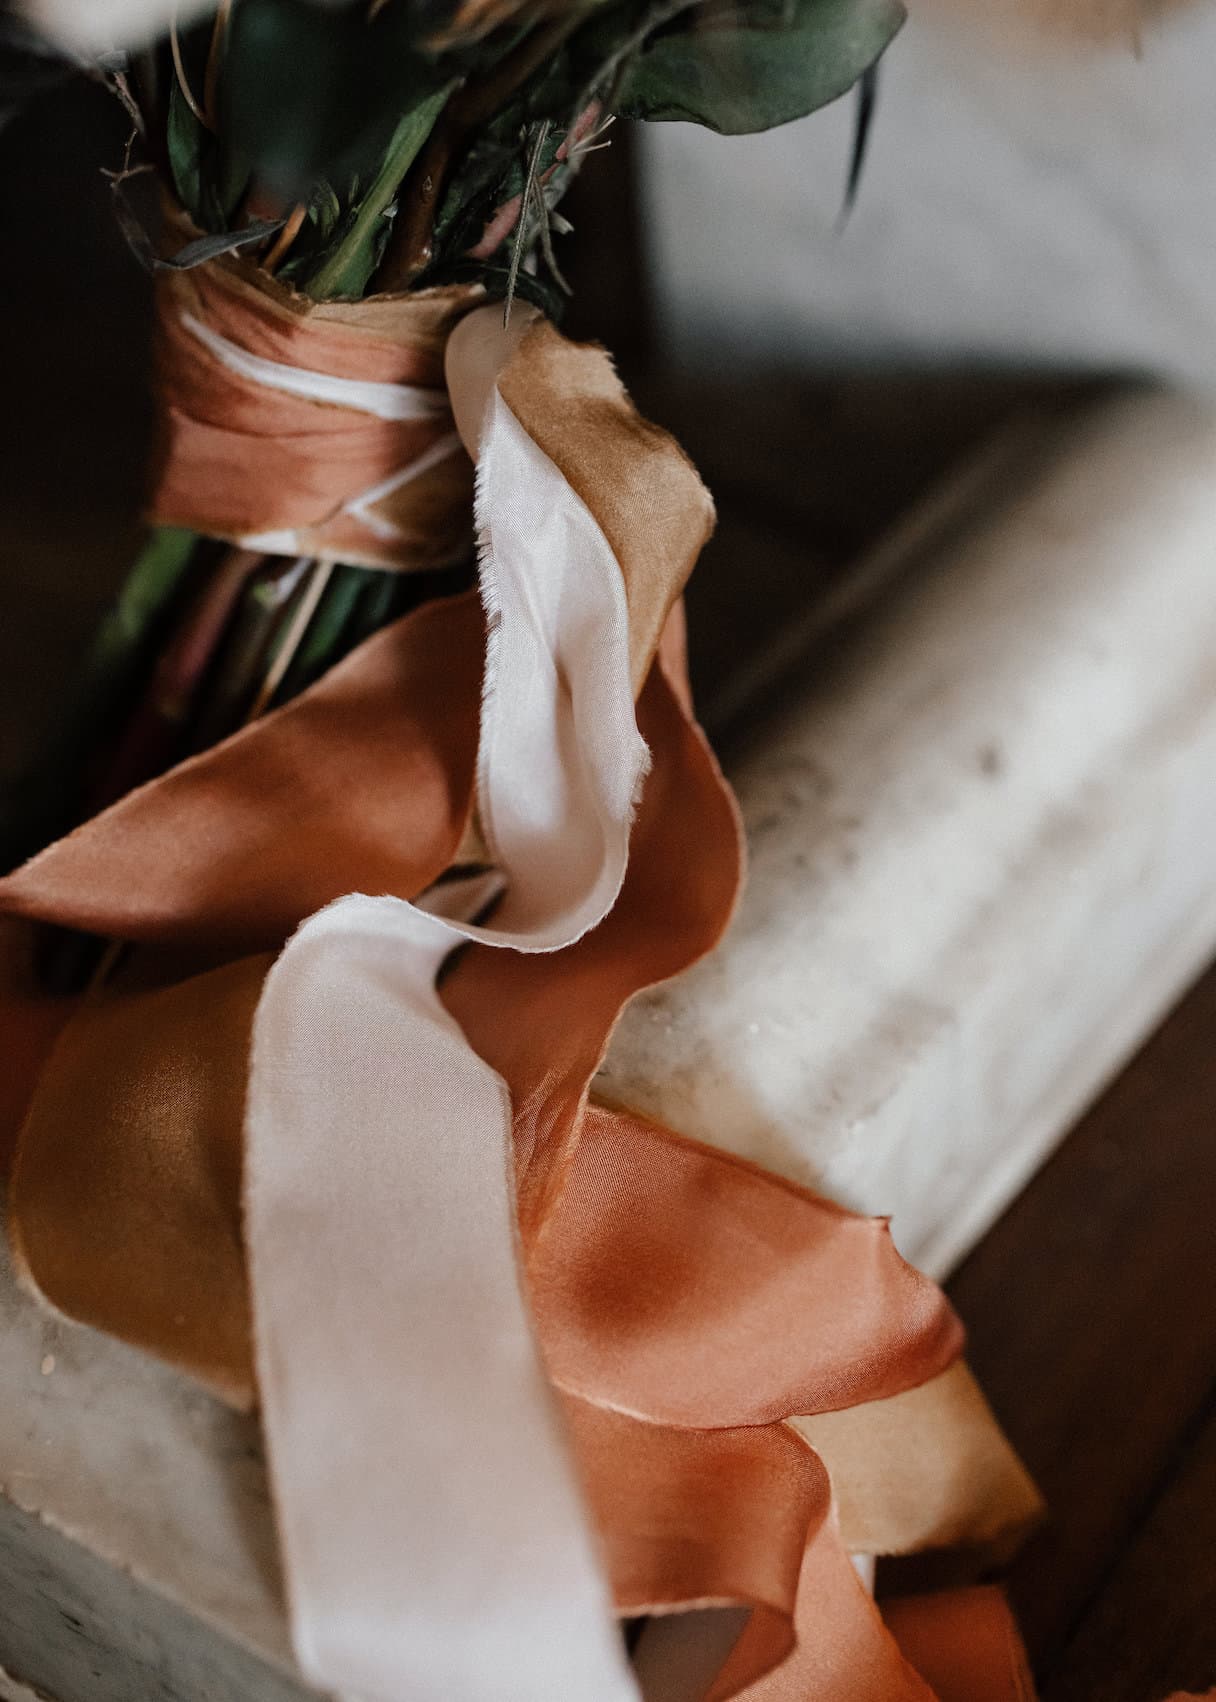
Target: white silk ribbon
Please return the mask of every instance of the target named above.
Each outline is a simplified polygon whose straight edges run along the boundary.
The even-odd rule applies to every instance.
[[[247,1114],[246,1214],[259,1385],[295,1648],[304,1673],[321,1687],[376,1702],[637,1702],[558,1413],[536,1348],[517,1264],[508,1091],[445,1012],[433,985],[443,957],[464,938],[521,951],[554,951],[595,925],[613,904],[624,876],[633,806],[648,760],[634,714],[622,570],[594,517],[493,389],[481,433],[476,504],[489,639],[478,770],[478,807],[505,893],[492,928],[456,919],[488,896],[485,887],[435,889],[431,908],[356,894],[306,920],[271,971],[256,1016]]]
[[[180,313],[181,324],[223,366],[237,375],[265,387],[323,404],[346,407],[387,421],[406,422],[446,417],[450,410],[445,391],[405,384],[352,379],[296,366],[253,354],[186,310]]]

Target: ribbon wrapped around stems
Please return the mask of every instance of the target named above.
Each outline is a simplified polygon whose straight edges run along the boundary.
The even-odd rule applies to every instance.
[[[672,442],[636,417],[601,353],[569,346],[547,324],[518,321],[512,340],[478,314],[454,335],[447,364],[457,423],[480,464],[478,510],[490,644],[482,682],[482,610],[468,597],[428,605],[370,641],[303,697],[129,796],[0,883],[0,903],[11,915],[83,926],[144,945],[108,986],[77,1008],[47,1006],[14,979],[8,1005],[29,1036],[25,1073],[8,1091],[29,1101],[11,1193],[14,1231],[30,1279],[61,1309],[163,1355],[235,1400],[261,1398],[298,1656],[317,1683],[361,1697],[627,1697],[633,1689],[609,1615],[739,1604],[748,1619],[708,1695],[830,1699],[930,1695],[856,1580],[831,1492],[833,1435],[811,1415],[836,1413],[843,1474],[870,1551],[997,1533],[1033,1515],[1036,1498],[957,1362],[962,1333],[940,1294],[897,1257],[883,1223],[858,1218],[745,1164],[588,1099],[588,1086],[624,1000],[710,950],[729,918],[741,869],[730,793],[691,717],[680,662],[678,594],[709,526],[708,498]],[[459,857],[475,807],[495,884],[436,882]],[[876,1448],[843,1440],[850,1410],[865,1413]],[[461,919],[506,884],[488,926]],[[893,1528],[882,1525],[893,1480],[904,1488]]]
[[[228,262],[158,276],[155,344],[159,427],[150,507],[152,519],[221,537],[255,551],[417,571],[458,563],[468,550],[471,468],[453,426],[443,379],[443,353],[450,330],[479,298],[476,288],[457,287],[351,302],[308,302],[260,272]]]

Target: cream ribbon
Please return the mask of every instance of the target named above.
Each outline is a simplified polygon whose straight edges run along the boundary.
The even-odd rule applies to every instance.
[[[478,770],[479,813],[505,892],[492,929],[457,920],[489,896],[486,887],[436,888],[429,909],[388,898],[349,896],[306,921],[273,967],[256,1015],[247,1116],[246,1215],[259,1383],[294,1641],[303,1672],[319,1686],[373,1702],[628,1702],[637,1696],[520,1283],[511,1181],[510,1106],[505,1084],[471,1049],[434,990],[442,958],[464,939],[525,951],[554,951],[593,927],[613,904],[624,876],[633,806],[649,758],[634,716],[622,570],[593,515],[512,414],[490,381],[509,348],[492,307],[467,318],[452,336],[447,363],[458,423],[479,464],[476,508],[489,639]]]
[[[180,312],[180,322],[226,369],[258,385],[326,405],[341,406],[392,422],[409,422],[446,417],[451,410],[445,391],[405,384],[352,379],[295,366],[253,354],[214,329],[189,310]]]

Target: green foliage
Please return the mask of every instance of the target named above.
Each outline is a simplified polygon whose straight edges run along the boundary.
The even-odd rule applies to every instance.
[[[233,13],[223,84],[222,128],[266,181],[289,196],[306,195],[320,175],[336,180],[373,171],[402,114],[414,111],[452,81],[453,68],[420,45],[451,7],[418,0],[387,6],[370,22],[364,6],[318,6],[306,0],[243,0]]]
[[[399,120],[380,167],[364,196],[353,206],[336,243],[305,283],[306,292],[316,298],[357,297],[363,294],[380,257],[396,192],[427,138],[450,92],[450,86],[442,86],[423,99]],[[331,205],[338,206],[336,195]]]
[[[199,227],[210,232],[227,231],[236,216],[250,177],[250,159],[235,137],[225,132],[218,139],[209,133],[194,114],[175,76],[170,84],[165,133],[165,144],[173,186],[180,204]]]
[[[443,272],[460,264],[461,257],[480,239],[484,228],[497,209],[523,191],[527,171],[529,122],[527,101],[519,100],[473,142],[454,172],[437,217],[434,230],[435,272]],[[548,134],[537,166],[542,177],[552,171],[566,132],[553,128]]]
[[[87,667],[90,683],[108,688],[121,681],[132,658],[147,644],[148,636],[174,598],[189,567],[196,539],[191,531],[170,527],[157,527],[150,534],[117,599],[101,625]]]
[[[175,78],[170,87],[166,127],[166,148],[174,191],[180,204],[196,224],[202,225],[203,142],[205,133],[190,108]]]
[[[394,0],[370,19],[365,4],[317,6],[310,0],[242,0],[233,13],[220,83],[218,139],[200,124],[175,84],[168,104],[166,145],[175,188],[184,206],[205,231],[221,233],[244,221],[244,193],[252,180],[309,209],[282,276],[315,297],[358,297],[371,283],[389,237],[399,193],[410,194],[409,172],[452,96],[502,84],[501,98],[465,132],[457,121],[430,238],[430,260],[419,284],[470,274],[467,256],[497,212],[522,191],[536,136],[545,136],[536,174],[555,201],[571,172],[558,155],[573,120],[593,95],[629,118],[692,120],[724,133],[755,131],[805,115],[841,95],[871,68],[904,19],[901,0],[600,0],[566,16],[568,28],[545,20],[508,22],[481,40],[437,49],[431,45],[455,0]],[[201,88],[210,31],[203,24],[185,42],[193,85]],[[502,75],[518,55],[552,34],[552,44],[518,82]],[[505,260],[504,244],[484,262],[486,282]]]
[[[748,6],[701,10],[693,15],[694,25],[659,34],[640,52],[626,71],[615,107],[622,115],[647,120],[682,120],[698,123],[725,135],[758,132],[802,117],[843,95],[874,64],[904,22],[905,10],[898,0],[792,0],[786,4],[755,0]]]

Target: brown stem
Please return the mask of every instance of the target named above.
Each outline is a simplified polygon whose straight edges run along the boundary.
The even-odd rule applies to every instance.
[[[215,129],[218,123],[217,111],[219,75],[225,47],[233,0],[218,0],[209,48],[204,83],[204,105],[211,127]]]
[[[263,269],[268,273],[273,275],[285,258],[301,229],[307,214],[307,205],[301,201],[293,208],[274,243],[262,262]]]
[[[198,122],[210,132],[213,128],[206,113],[194,94],[190,84],[184,64],[177,24],[176,15],[171,19],[169,34],[172,59],[178,84],[187,105]]]
[[[409,176],[410,193],[401,208],[375,280],[377,291],[406,289],[431,261],[434,219],[452,159],[477,126],[489,120],[559,46],[580,20],[576,11],[535,30],[513,53],[507,56],[484,82],[466,84],[451,100]]]
[[[314,561],[306,588],[282,641],[258,689],[245,717],[245,725],[259,718],[267,709],[279,688],[290,664],[304,639],[334,570],[334,561]]]
[[[378,292],[405,290],[426,267],[432,258],[432,234],[439,194],[460,136],[455,129],[441,121],[423,149],[410,174],[411,193],[399,212],[383,257],[375,275],[373,288]]]

